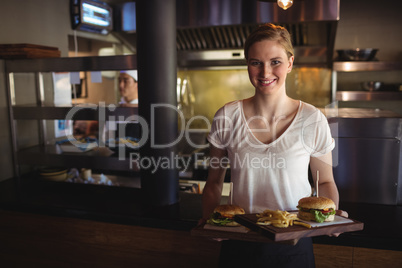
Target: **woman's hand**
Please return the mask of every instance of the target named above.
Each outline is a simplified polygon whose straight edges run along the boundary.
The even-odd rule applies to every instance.
[[[346,211],[340,210],[336,210],[336,214],[335,215],[341,216],[347,218],[348,218],[348,213]],[[337,237],[342,233],[333,233],[335,234],[329,235],[332,237]]]
[[[207,221],[207,219],[203,218],[201,218],[198,222],[197,227],[200,226],[205,225]]]
[[[348,213],[346,211],[340,210],[336,210],[336,214],[335,215],[341,216],[347,218],[348,218]]]
[[[199,227],[205,225],[207,223],[207,219],[203,218],[201,218],[198,222],[197,227]],[[215,241],[220,242],[224,240],[230,240],[227,238],[210,238]]]

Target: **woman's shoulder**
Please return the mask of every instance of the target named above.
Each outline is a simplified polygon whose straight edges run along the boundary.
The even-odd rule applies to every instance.
[[[310,104],[301,101],[301,108],[299,118],[299,120],[303,122],[303,125],[309,125],[316,124],[314,125],[320,124],[318,125],[324,124],[328,124],[328,121],[326,117],[322,111],[318,108]]]
[[[309,103],[302,101],[300,101],[302,108],[303,111],[310,112],[314,112],[318,110],[318,108],[317,108],[313,105]]]
[[[218,110],[215,115],[215,116],[220,115],[229,115],[235,113],[235,112],[240,110],[241,106],[241,104],[242,100],[236,100],[227,103],[219,109]]]
[[[319,114],[323,114],[322,111],[313,105],[302,101],[300,101],[301,109],[300,109],[302,114],[305,115]]]

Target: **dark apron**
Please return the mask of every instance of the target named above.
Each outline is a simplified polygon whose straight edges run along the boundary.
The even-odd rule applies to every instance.
[[[278,243],[264,243],[243,241],[231,240],[222,241],[219,263],[219,267],[276,267],[283,268],[287,267],[298,268],[311,268],[315,267],[312,238],[304,238],[299,240],[296,245],[290,245]]]

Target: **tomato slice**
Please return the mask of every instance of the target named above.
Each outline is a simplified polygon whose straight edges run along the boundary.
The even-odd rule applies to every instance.
[[[326,214],[331,212],[331,209],[327,209],[325,210],[321,210],[321,213]]]

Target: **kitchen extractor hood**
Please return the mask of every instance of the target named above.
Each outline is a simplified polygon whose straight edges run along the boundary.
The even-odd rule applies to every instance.
[[[270,22],[284,26],[290,32],[295,50],[295,65],[331,66],[333,55],[335,37],[337,25],[339,18],[339,0],[296,0],[291,8],[283,10],[274,2],[269,2],[254,0],[221,0],[215,1],[177,0],[177,33],[178,67],[224,66],[245,65],[243,48],[246,38],[254,28],[261,24]]]
[[[319,66],[330,67],[332,63],[336,30],[339,17],[339,0],[295,0],[293,6],[286,11],[281,9],[276,3],[256,0],[176,0],[177,10],[177,36],[178,68],[193,68],[209,66],[230,66],[245,65],[243,46],[246,38],[253,29],[261,24],[269,22],[284,26],[291,34],[296,56],[295,65],[308,66]],[[136,41],[135,33],[130,33],[118,31],[113,34],[127,44],[131,44],[134,53]]]

